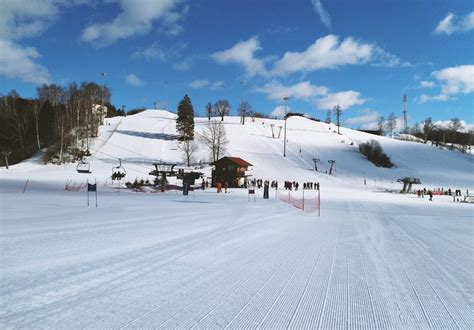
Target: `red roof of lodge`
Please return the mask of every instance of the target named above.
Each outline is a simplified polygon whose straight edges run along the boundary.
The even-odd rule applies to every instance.
[[[240,166],[253,166],[253,165],[246,161],[238,157],[226,157],[228,156],[224,157],[211,164],[212,165],[214,165],[219,162],[226,159],[229,160],[234,163]]]

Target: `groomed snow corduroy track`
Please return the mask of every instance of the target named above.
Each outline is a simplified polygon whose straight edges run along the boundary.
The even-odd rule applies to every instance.
[[[55,327],[94,327],[275,328],[472,328],[472,209],[467,205],[449,203],[440,197],[433,203],[411,196],[389,195],[376,203],[370,199],[381,192],[360,191],[358,195],[347,195],[344,201],[333,198],[330,191],[326,192],[321,217],[298,210],[276,200],[248,202],[245,194],[235,190],[226,195],[217,195],[214,191],[196,192],[195,199],[170,192],[163,195],[108,192],[101,188],[98,208],[85,208],[85,192],[62,192],[61,187],[47,186],[40,182],[33,182],[25,194],[21,194],[21,185],[15,181],[4,181],[2,187],[2,214],[9,214],[2,221],[1,245],[2,253],[2,309],[0,320],[2,327],[50,328]]]

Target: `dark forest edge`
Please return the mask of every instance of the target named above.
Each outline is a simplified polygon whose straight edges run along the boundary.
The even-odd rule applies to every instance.
[[[101,86],[93,82],[84,82],[79,85],[74,82],[65,87],[54,84],[38,86],[36,98],[23,98],[14,90],[7,95],[2,95],[0,99],[0,151],[7,154],[9,163],[15,164],[36,154],[42,152],[44,162],[63,163],[77,160],[86,150],[85,142],[87,136],[92,137],[97,135],[99,126],[105,117],[126,116],[124,109],[118,109],[110,103],[110,91],[107,86]],[[5,165],[5,157],[1,156],[0,165]]]

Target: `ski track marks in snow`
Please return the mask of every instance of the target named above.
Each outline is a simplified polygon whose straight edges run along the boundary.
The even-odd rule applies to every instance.
[[[323,186],[322,217],[300,211],[276,200],[249,202],[245,191],[234,190],[229,194],[196,191],[196,202],[174,194],[136,194],[125,191],[119,196],[105,190],[100,192],[100,208],[85,208],[84,192],[64,192],[62,185],[35,180],[26,194],[20,194],[23,183],[4,180],[0,182],[2,209],[0,241],[2,271],[0,288],[1,300],[0,324],[1,328],[137,328],[293,328],[297,329],[354,328],[472,328],[472,229],[473,213],[470,205],[447,202],[438,197],[433,203],[411,196],[402,196],[364,190],[330,190],[329,183]],[[285,164],[304,167],[305,163],[292,156]],[[277,151],[277,147],[262,137],[266,149]]]

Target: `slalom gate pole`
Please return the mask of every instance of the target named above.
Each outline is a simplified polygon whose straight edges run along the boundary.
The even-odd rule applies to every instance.
[[[29,177],[26,181],[26,182],[23,189],[23,195],[25,193],[27,185],[29,181]]]
[[[87,180],[87,184],[86,188],[87,192],[87,205],[89,208],[89,187],[88,178]]]
[[[304,211],[304,188],[303,190],[303,200],[302,204],[303,202],[302,207]]]
[[[97,181],[95,178],[95,186],[96,200],[96,209],[98,205],[98,200],[97,196],[98,198],[97,193],[98,195],[97,189],[98,191],[97,186]]]
[[[318,214],[319,218],[321,214],[321,209],[320,194],[320,190],[318,190]]]

